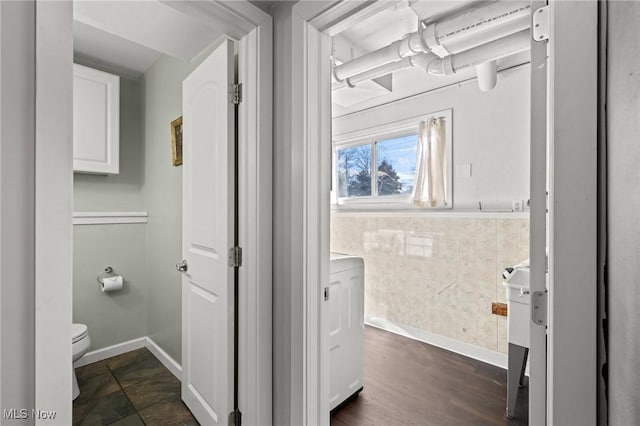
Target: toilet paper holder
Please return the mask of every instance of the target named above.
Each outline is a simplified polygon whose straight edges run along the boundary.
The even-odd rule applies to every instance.
[[[107,266],[103,271],[98,274],[97,278],[97,282],[100,284],[102,284],[102,280],[107,274],[111,274],[113,273],[113,269],[111,266]]]

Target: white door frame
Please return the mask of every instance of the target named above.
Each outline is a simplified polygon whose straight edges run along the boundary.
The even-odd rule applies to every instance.
[[[548,41],[535,41],[531,36],[530,67],[530,190],[529,196],[531,200],[529,233],[530,293],[546,292],[547,284],[546,280],[548,235],[547,218],[548,166],[547,162],[549,141],[548,132],[548,96],[549,78]],[[547,363],[547,324],[540,325],[530,320],[529,377],[529,425],[544,425],[546,421],[547,407],[547,379],[546,375]],[[540,0],[531,2],[532,20],[538,10],[548,5],[547,0]]]
[[[283,307],[290,309],[281,318],[274,317],[275,326],[286,330],[280,337],[274,336],[275,345],[286,344],[288,354],[275,354],[274,373],[287,375],[282,388],[288,395],[274,400],[274,416],[290,424],[328,424],[326,384],[321,375],[327,359],[318,351],[321,346],[321,289],[328,276],[329,250],[329,186],[330,114],[327,104],[329,80],[326,73],[329,59],[322,47],[321,31],[358,1],[347,0],[339,2],[301,2],[275,13],[277,50],[280,45],[289,49],[276,55],[276,99],[281,96],[291,102],[280,106],[276,103],[275,137],[285,153],[276,148],[275,164],[280,161],[289,168],[275,170],[274,178],[277,203],[289,217],[281,224],[275,223],[274,245],[277,259],[274,265],[274,279],[287,281],[284,288],[274,288],[276,298],[286,298]],[[584,2],[551,2],[551,27],[550,112],[550,271],[547,424],[596,424],[596,234],[597,189],[596,172],[597,54],[597,8],[595,0]],[[280,88],[277,80],[281,71],[293,85]],[[288,185],[288,195],[277,197],[281,185]],[[283,356],[289,357],[286,368],[279,368]],[[289,252],[278,253],[288,243]]]
[[[598,119],[598,5],[596,0],[578,1],[559,1],[550,1],[551,18],[549,52],[549,237],[549,276],[547,382],[547,425],[578,424],[588,426],[597,424],[597,337],[598,225],[597,221],[598,197],[597,125]]]
[[[51,2],[36,0],[36,6],[31,13],[36,23],[36,70],[38,94],[35,99],[36,119],[34,123],[36,148],[32,160],[36,162],[35,179],[36,254],[35,263],[35,349],[35,408],[57,411],[56,419],[46,421],[47,425],[71,425],[71,348],[69,341],[71,319],[72,245],[72,181],[71,177],[72,127],[72,2]],[[272,419],[271,386],[272,375],[271,354],[271,249],[272,39],[272,17],[246,1],[216,2],[198,4],[202,19],[219,16],[234,34],[241,28],[249,28],[239,44],[239,82],[243,84],[244,92],[239,111],[239,132],[240,244],[244,250],[244,262],[240,272],[240,383],[239,404],[246,424],[270,424]]]

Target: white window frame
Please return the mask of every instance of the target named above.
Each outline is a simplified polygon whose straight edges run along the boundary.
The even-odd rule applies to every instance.
[[[394,122],[341,135],[334,136],[332,146],[332,179],[331,206],[333,210],[417,210],[421,211],[428,210],[449,210],[453,208],[452,190],[453,182],[453,143],[452,125],[453,113],[452,109],[446,109]],[[418,207],[411,203],[411,194],[391,195],[380,196],[376,195],[355,197],[339,197],[337,173],[338,150],[346,148],[370,144],[372,149],[371,160],[371,167],[372,171],[377,168],[377,162],[376,143],[399,137],[418,134],[418,126],[421,121],[427,121],[433,118],[445,118],[446,154],[447,168],[446,172],[447,186],[446,191],[447,205],[436,207]],[[376,190],[376,184],[372,176],[372,195]]]

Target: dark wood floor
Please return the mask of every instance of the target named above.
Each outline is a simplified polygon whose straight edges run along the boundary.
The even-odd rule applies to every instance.
[[[367,326],[365,330],[365,353],[364,388],[358,397],[332,413],[331,426],[389,426],[432,425],[436,426],[455,425],[527,425],[528,407],[527,386],[521,389],[516,410],[516,419],[509,420],[505,417],[507,376],[505,370],[417,341]]]
[[[180,392],[181,383],[145,348],[133,351],[76,369],[81,395],[73,402],[73,425],[97,425],[128,426],[151,425],[199,425],[181,399]]]

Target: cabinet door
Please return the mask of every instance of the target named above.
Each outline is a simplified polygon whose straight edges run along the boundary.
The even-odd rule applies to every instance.
[[[111,74],[80,65],[74,63],[73,132],[74,172],[105,174],[119,174],[119,77]]]

